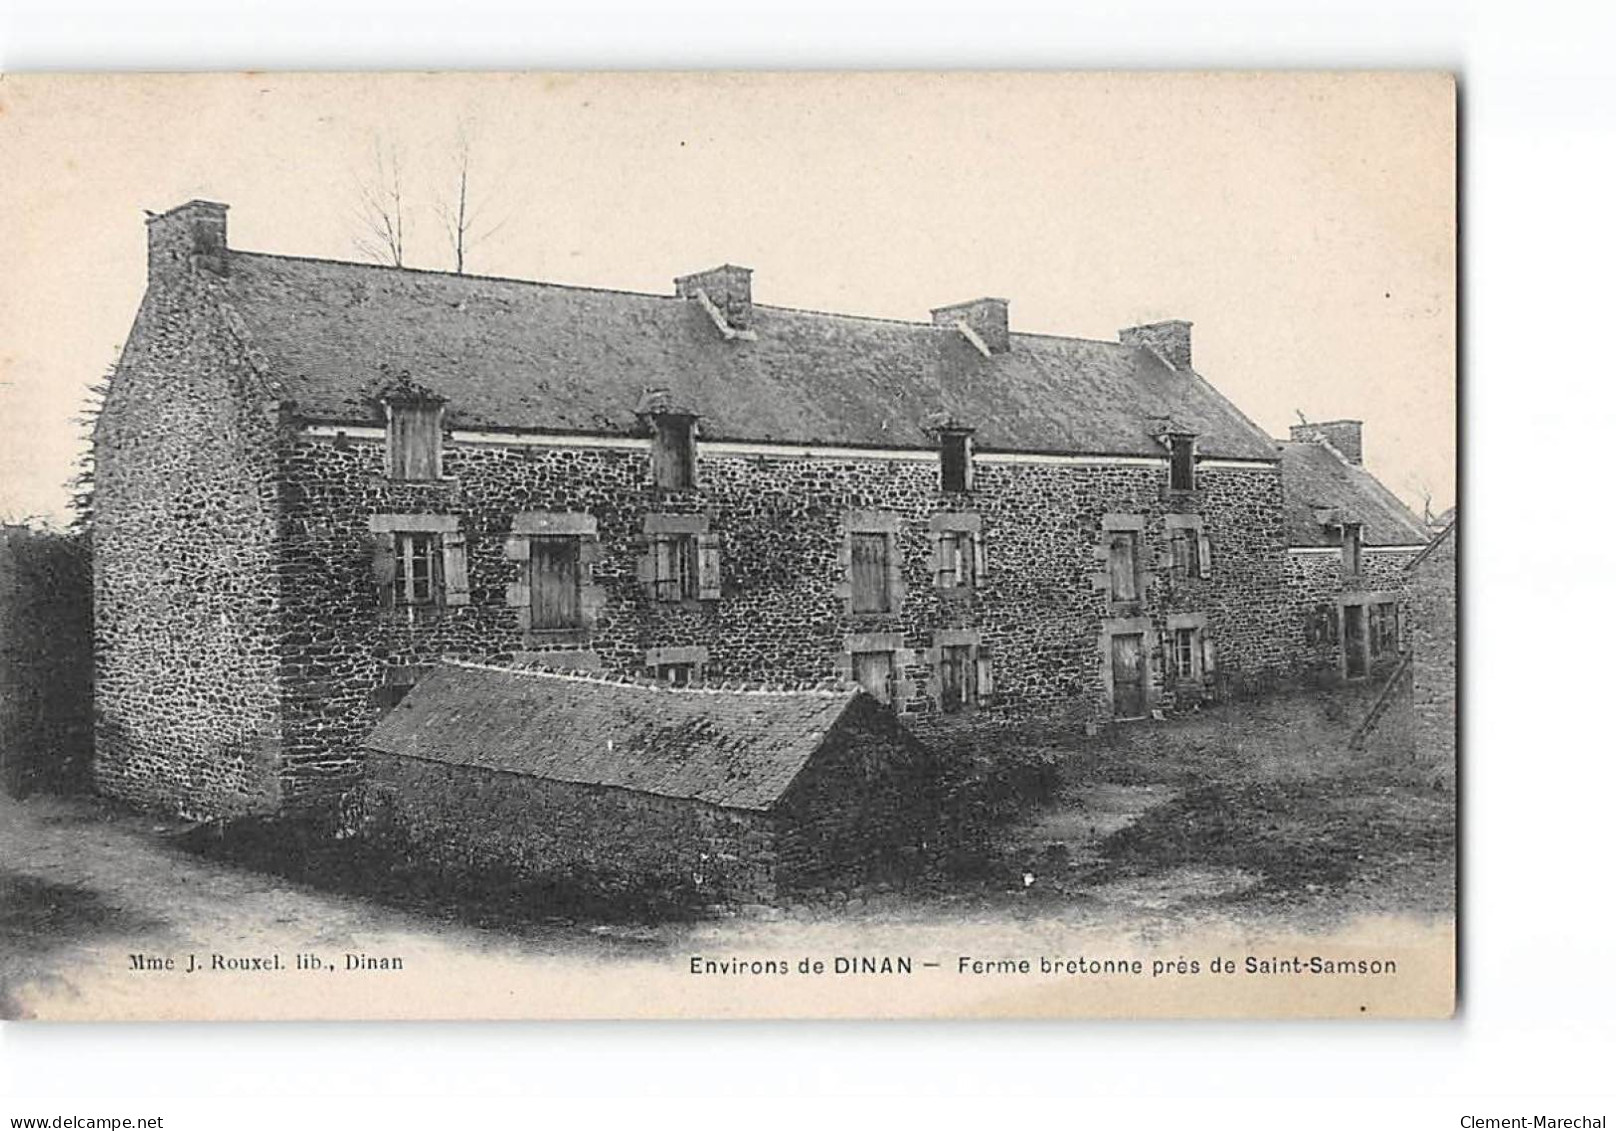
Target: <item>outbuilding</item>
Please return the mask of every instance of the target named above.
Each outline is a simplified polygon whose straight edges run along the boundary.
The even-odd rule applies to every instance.
[[[593,673],[445,662],[426,675],[371,733],[365,744],[364,820],[367,830],[440,870],[608,892],[683,893],[711,901],[771,902],[808,890],[845,888],[908,874],[919,861],[936,826],[937,786],[933,755],[884,706],[855,686],[784,689],[729,685],[684,687]]]

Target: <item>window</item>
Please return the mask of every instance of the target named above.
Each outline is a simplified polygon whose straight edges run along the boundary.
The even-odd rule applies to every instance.
[[[1130,602],[1139,600],[1138,552],[1138,532],[1131,530],[1114,530],[1109,532],[1109,572],[1111,601]]]
[[[938,533],[937,549],[938,557],[936,584],[939,589],[970,588],[975,587],[977,572],[977,538],[974,532],[966,530],[945,530]]]
[[[1198,630],[1194,628],[1179,628],[1174,631],[1171,642],[1172,652],[1172,666],[1179,679],[1193,679],[1197,674]]]
[[[1377,657],[1396,653],[1398,645],[1397,618],[1397,605],[1391,602],[1373,604],[1369,610],[1369,639],[1371,655]]]
[[[402,665],[390,665],[384,670],[381,683],[372,694],[372,702],[381,709],[381,714],[386,715],[405,698],[418,680],[431,670],[430,666]]]
[[[689,600],[718,600],[721,595],[719,539],[716,534],[653,529],[649,534],[650,582],[652,598],[658,601],[674,603]]]
[[[1171,531],[1171,547],[1174,572],[1180,577],[1189,578],[1201,576],[1200,548],[1200,539],[1194,530],[1180,528]]]
[[[694,662],[674,662],[655,665],[651,670],[653,677],[674,687],[694,686],[700,682],[699,665]]]
[[[967,706],[974,705],[976,700],[975,671],[971,645],[945,645],[939,649],[939,671],[940,705],[943,713],[957,713]]]
[[[1170,489],[1177,491],[1190,491],[1196,488],[1194,445],[1195,436],[1188,434],[1171,434],[1168,438],[1170,458]]]
[[[395,535],[397,568],[394,579],[394,600],[397,605],[424,605],[437,603],[441,577],[441,543],[438,535],[427,533],[400,533]]]
[[[968,432],[942,432],[940,437],[941,487],[944,492],[968,492],[971,486],[971,438]]]
[[[441,403],[433,401],[388,401],[387,405],[389,474],[392,479],[424,481],[438,479],[441,475],[441,422],[443,409]]]
[[[699,564],[696,535],[665,535],[657,538],[653,544],[655,559],[655,596],[662,601],[677,601],[696,598],[699,591]]]
[[[466,535],[458,529],[459,520],[456,516],[421,514],[378,514],[370,516],[369,525],[373,538],[372,577],[381,607],[423,608],[433,606],[461,606],[470,604]]]
[[[851,606],[853,612],[889,612],[892,607],[890,576],[891,552],[891,538],[887,533],[855,531],[850,534],[850,562]]]
[[[1343,576],[1356,577],[1361,573],[1361,523],[1344,523],[1341,528],[1341,559]]]
[[[894,666],[894,654],[890,651],[869,651],[852,653],[852,668],[853,680],[881,703],[891,703],[893,696]]]
[[[1339,642],[1340,629],[1339,610],[1332,604],[1320,603],[1311,608],[1304,625],[1304,637],[1306,642],[1311,645],[1323,644],[1334,645]]]
[[[583,626],[581,593],[580,537],[565,535],[548,535],[531,537],[528,556],[529,575],[530,627],[539,631],[573,630]]]
[[[664,414],[653,417],[653,472],[656,485],[664,489],[689,489],[695,486],[696,453],[695,448],[695,418],[687,415]]]

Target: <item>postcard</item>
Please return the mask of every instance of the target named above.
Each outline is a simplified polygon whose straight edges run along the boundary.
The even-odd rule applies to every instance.
[[[1457,807],[1456,86],[1444,73],[21,74],[0,78],[2,406],[0,708],[0,1015],[15,1019],[971,1018],[1448,1017],[1455,1011]]]

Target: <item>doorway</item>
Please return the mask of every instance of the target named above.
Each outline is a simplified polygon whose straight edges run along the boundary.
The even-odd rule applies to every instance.
[[[1146,713],[1146,672],[1143,633],[1124,633],[1111,636],[1111,667],[1114,717],[1119,720],[1142,718]]]
[[[1344,651],[1345,672],[1348,678],[1363,677],[1367,672],[1366,632],[1365,627],[1365,606],[1359,604],[1343,606],[1343,625],[1342,644]]]

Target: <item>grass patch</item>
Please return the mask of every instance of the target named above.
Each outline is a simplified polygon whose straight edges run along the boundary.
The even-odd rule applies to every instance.
[[[1100,847],[1106,862],[1100,870],[1100,879],[1148,875],[1188,866],[1237,868],[1262,875],[1262,884],[1235,898],[1282,897],[1339,890],[1357,881],[1374,879],[1385,869],[1423,863],[1452,864],[1455,845],[1454,812],[1450,797],[1414,792],[1398,785],[1345,776],[1242,783],[1219,782],[1191,788],[1106,839]]]

